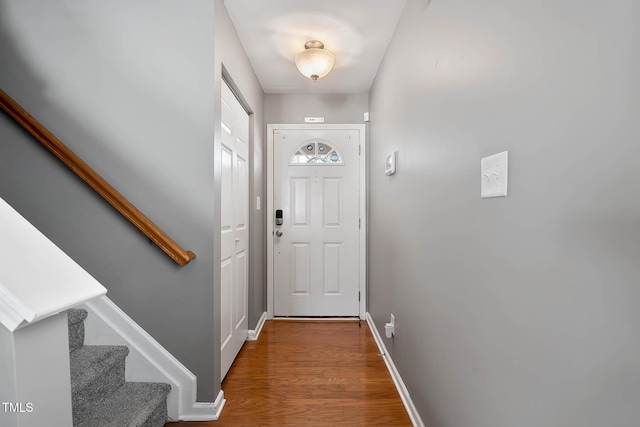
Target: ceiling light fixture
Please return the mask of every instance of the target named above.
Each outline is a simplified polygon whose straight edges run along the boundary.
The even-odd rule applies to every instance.
[[[305,42],[305,50],[296,54],[295,59],[296,66],[302,75],[314,81],[327,75],[332,70],[335,60],[333,53],[324,49],[324,44],[316,40]]]

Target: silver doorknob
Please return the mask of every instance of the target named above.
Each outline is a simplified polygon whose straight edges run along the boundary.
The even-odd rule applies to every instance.
[[[278,230],[275,233],[275,234],[277,237],[281,237],[283,235],[282,231]]]

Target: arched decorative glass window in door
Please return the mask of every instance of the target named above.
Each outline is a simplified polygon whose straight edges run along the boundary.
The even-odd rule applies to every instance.
[[[290,158],[289,165],[305,165],[309,164],[324,165],[343,165],[344,161],[342,156],[336,148],[332,146],[329,142],[321,140],[309,140],[299,147]]]

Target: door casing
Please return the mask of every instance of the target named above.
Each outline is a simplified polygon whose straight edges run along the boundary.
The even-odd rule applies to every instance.
[[[277,130],[359,130],[360,162],[360,173],[359,180],[360,202],[359,212],[360,218],[360,228],[359,233],[360,255],[359,259],[360,291],[359,314],[360,319],[365,319],[367,295],[366,276],[366,249],[367,223],[366,219],[367,205],[367,190],[366,181],[367,173],[365,124],[313,124],[309,125],[299,124],[267,124],[267,131],[267,253],[267,315],[270,320],[274,317],[274,213],[274,141],[273,134]]]

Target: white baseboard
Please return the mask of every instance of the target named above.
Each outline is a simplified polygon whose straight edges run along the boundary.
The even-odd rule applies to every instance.
[[[264,312],[261,316],[256,326],[256,330],[249,330],[248,333],[248,341],[256,341],[258,338],[266,320],[267,320],[267,312]]]
[[[206,421],[219,419],[222,410],[226,402],[222,389],[213,403],[207,402],[194,402],[189,413],[180,417],[180,420],[185,421]]]
[[[366,316],[367,322],[376,342],[384,361],[398,391],[402,401],[407,411],[412,423],[416,427],[423,427],[425,426],[419,414],[416,409],[407,389],[392,359],[388,353],[385,344],[376,327],[370,314],[367,311]]]
[[[191,372],[106,296],[85,303],[84,306],[90,313],[85,322],[86,328],[86,334],[85,343],[90,344],[126,344],[130,350],[127,360],[126,377],[127,381],[152,381],[169,383],[172,388],[167,400],[169,420],[179,420],[202,421],[217,420],[225,401],[224,394],[220,392],[215,402],[197,402],[197,377]]]

